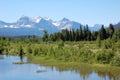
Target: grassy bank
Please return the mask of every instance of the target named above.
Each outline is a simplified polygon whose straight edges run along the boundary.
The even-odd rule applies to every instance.
[[[39,64],[43,66],[47,66],[51,68],[55,67],[58,69],[56,70],[62,71],[69,70],[73,70],[81,74],[81,76],[82,76],[84,77],[89,75],[93,72],[97,73],[99,76],[104,77],[107,75],[109,76],[110,79],[110,77],[114,79],[119,79],[120,73],[120,67],[111,66],[106,64],[102,65],[104,64],[90,64],[78,62],[71,62],[61,61],[53,59],[50,59],[46,57],[41,57],[39,56],[35,57],[37,56],[28,55],[28,62],[33,63]]]
[[[30,55],[26,56],[28,57],[28,64],[30,62],[31,64],[31,62],[36,64],[40,64],[46,66],[55,66],[59,67],[59,66],[68,68],[71,67],[79,67],[81,65],[86,65],[90,67],[94,67],[103,68],[111,68],[109,67],[114,68],[118,68],[116,69],[120,70],[120,67],[112,66],[108,64],[99,64],[95,63],[97,64],[93,63],[95,64],[91,64],[80,62],[70,62],[57,60],[48,58],[49,57],[45,57],[37,56]]]
[[[65,42],[61,41],[53,42],[48,42],[32,43],[23,42],[15,43],[11,42],[8,44],[2,44],[2,53],[9,55],[19,55],[21,54],[26,55],[30,54],[37,57],[38,56],[45,58],[47,60],[52,60],[52,59],[57,61],[70,62],[86,63],[93,64],[107,64],[115,66],[120,66],[120,58],[119,54],[120,50],[120,41],[116,42],[112,42],[111,40],[105,40],[101,42],[101,47],[98,47],[98,43],[97,45],[96,41],[89,41],[73,42]]]

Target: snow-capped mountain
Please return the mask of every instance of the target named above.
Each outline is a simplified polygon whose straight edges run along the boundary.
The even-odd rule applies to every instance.
[[[79,23],[74,21],[70,21],[69,19],[65,18],[63,18],[63,19],[59,21],[53,22],[53,26],[54,25],[59,29],[61,30],[66,29],[70,30],[71,29],[75,29],[75,30],[80,28],[81,25],[83,28],[83,25]]]
[[[69,20],[70,19],[64,18],[62,20],[56,21],[51,20],[53,19],[47,18],[48,17],[43,18],[39,16],[32,18],[26,16],[22,16],[22,17],[17,20],[17,21],[13,23],[9,23],[2,21],[0,21],[0,36],[19,36],[32,35],[41,36],[43,35],[43,31],[46,30],[47,30],[49,34],[51,33],[58,32],[64,29],[68,29],[69,30],[73,29],[75,30],[80,28],[80,26],[83,27],[85,26],[77,22]],[[91,29],[93,28],[88,28],[93,31],[95,30],[92,30],[96,28]],[[100,28],[99,26],[97,30]]]

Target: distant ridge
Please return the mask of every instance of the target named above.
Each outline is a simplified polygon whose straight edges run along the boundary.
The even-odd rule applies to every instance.
[[[120,22],[116,24],[115,23],[114,28],[120,28]]]
[[[49,34],[51,33],[58,32],[62,30],[66,29],[70,30],[73,29],[75,30],[80,28],[80,25],[83,29],[84,28],[84,24],[83,26],[82,24],[78,22],[72,21],[66,18],[64,18],[58,21],[53,21],[52,19],[48,18],[47,17],[43,18],[39,16],[32,18],[31,18],[27,16],[22,16],[22,17],[17,20],[17,21],[12,23],[8,23],[3,21],[0,21],[0,36],[19,36],[23,35],[21,36],[32,35],[41,36],[43,35],[43,31],[46,30],[47,30]],[[90,27],[88,28],[92,31],[96,31],[100,29],[101,27],[101,25],[100,24],[96,24],[94,27]]]

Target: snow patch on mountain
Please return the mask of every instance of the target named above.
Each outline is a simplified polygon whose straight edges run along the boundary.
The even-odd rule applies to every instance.
[[[33,17],[33,22],[39,23],[42,18],[43,17],[38,16],[34,18]]]
[[[53,22],[52,24],[55,26],[60,26],[60,23],[58,22]]]

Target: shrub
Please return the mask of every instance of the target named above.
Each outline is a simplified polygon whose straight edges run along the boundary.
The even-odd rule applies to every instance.
[[[85,49],[81,49],[79,55],[80,61],[85,62],[91,62],[92,58],[93,60],[94,54],[91,50],[89,50]]]
[[[120,66],[120,57],[119,56],[115,56],[112,60],[110,64],[116,66]]]
[[[96,58],[97,62],[104,64],[109,64],[113,57],[114,57],[114,53],[111,51],[101,50],[103,51],[99,51],[96,55]]]

